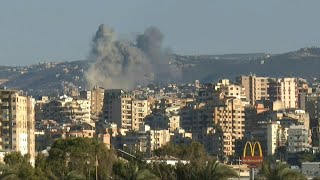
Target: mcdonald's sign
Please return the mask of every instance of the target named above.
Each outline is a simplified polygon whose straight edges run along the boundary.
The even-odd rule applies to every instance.
[[[263,162],[263,158],[262,149],[260,143],[258,141],[254,142],[249,142],[249,141],[245,144],[243,153],[242,162],[245,164],[247,164],[251,166],[260,166]],[[247,155],[247,149],[249,145],[249,155]],[[255,153],[256,147],[258,148],[258,154]]]

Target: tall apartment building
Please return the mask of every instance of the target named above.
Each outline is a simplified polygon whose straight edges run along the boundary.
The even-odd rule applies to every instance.
[[[287,108],[297,108],[298,106],[298,92],[296,78],[284,78],[280,80],[280,84],[281,100],[284,104],[284,107]]]
[[[132,99],[132,129],[137,130],[142,123],[143,125],[144,119],[147,115],[151,113],[151,111],[148,105],[148,101],[144,99]]]
[[[227,155],[233,155],[235,152],[235,144],[236,140],[240,140],[243,139],[245,131],[245,110],[241,100],[236,98],[227,98],[223,100],[224,104],[224,106],[219,106],[214,109],[214,121],[217,126],[221,127],[223,133],[226,134],[230,134],[230,142],[226,142],[223,146],[224,146],[224,154]]]
[[[201,142],[203,137],[203,133],[206,132],[208,127],[213,127],[214,125],[214,107],[205,103],[190,103],[185,107],[181,109],[180,116],[180,127],[184,129],[187,132],[192,132],[193,136],[193,139]]]
[[[320,140],[319,136],[320,134],[320,95],[319,93],[312,93],[307,96],[307,99],[306,110],[309,114],[310,118],[310,129],[312,129],[312,141],[313,145],[317,145]]]
[[[237,80],[245,89],[245,94],[248,101],[250,101],[250,105],[254,105],[257,100],[262,100],[267,99],[269,98],[268,91],[268,77],[258,77],[254,75],[250,75],[248,76],[241,76],[237,78]]]
[[[35,159],[35,137],[34,133],[35,125],[35,100],[31,97],[22,95],[21,92],[14,90],[8,90],[2,89],[0,92],[0,98],[1,108],[0,110],[1,116],[0,123],[1,121],[0,132],[1,132],[0,139],[0,149],[7,151],[19,151],[22,155],[26,154],[30,154],[30,163],[34,165]]]
[[[279,137],[279,129],[281,129],[281,127],[280,123],[275,122],[271,122],[267,124],[267,147],[268,155],[272,155],[274,154],[277,147],[278,147]]]
[[[137,130],[142,123],[144,119],[150,112],[150,108],[148,105],[148,101],[144,100],[136,99],[132,96],[120,89],[113,89],[109,90],[105,90],[104,105],[103,109],[104,117],[105,122],[112,122],[117,124],[118,128],[121,128],[131,130]]]

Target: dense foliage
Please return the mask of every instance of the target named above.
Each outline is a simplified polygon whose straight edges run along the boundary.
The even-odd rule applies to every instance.
[[[149,164],[138,159],[124,159],[116,156],[115,152],[106,148],[103,144],[99,143],[93,139],[85,138],[75,138],[71,139],[62,139],[56,141],[50,150],[48,157],[40,153],[36,158],[35,167],[29,164],[29,156],[23,156],[19,153],[15,152],[6,155],[4,159],[5,164],[0,165],[0,179],[17,180],[23,179],[24,180],[73,180],[96,179],[103,180],[108,179],[131,180],[142,180],[149,179],[158,180],[162,179],[169,180],[185,180],[202,179],[206,180],[217,179],[226,179],[232,177],[238,177],[238,174],[227,166],[209,157],[201,144],[197,143],[193,143],[189,146],[179,145],[174,145],[170,144],[156,151],[156,155],[171,156],[185,159],[191,162],[186,164],[180,163],[174,166],[163,163],[155,163]]]
[[[306,180],[307,178],[301,173],[295,170],[291,169],[290,168],[289,166],[280,162],[273,164],[271,162],[267,161],[265,161],[262,166],[258,174],[258,178],[256,179],[272,180]]]

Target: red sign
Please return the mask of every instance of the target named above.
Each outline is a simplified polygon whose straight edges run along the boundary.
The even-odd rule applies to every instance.
[[[259,156],[247,156],[242,158],[242,162],[245,164],[252,165],[259,165],[263,163],[263,158]]]

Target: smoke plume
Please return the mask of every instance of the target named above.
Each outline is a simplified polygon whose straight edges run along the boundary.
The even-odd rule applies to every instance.
[[[143,34],[137,36],[136,42],[129,42],[117,40],[114,31],[110,28],[101,24],[93,39],[91,53],[90,51],[89,59],[93,62],[89,68],[85,75],[89,88],[96,86],[100,86],[106,88],[119,88],[127,90],[133,88],[137,85],[145,85],[152,82],[170,79],[173,77],[176,78],[178,73],[173,73],[173,70],[170,65],[170,53],[162,48],[163,35],[157,28],[153,27],[147,28]]]

